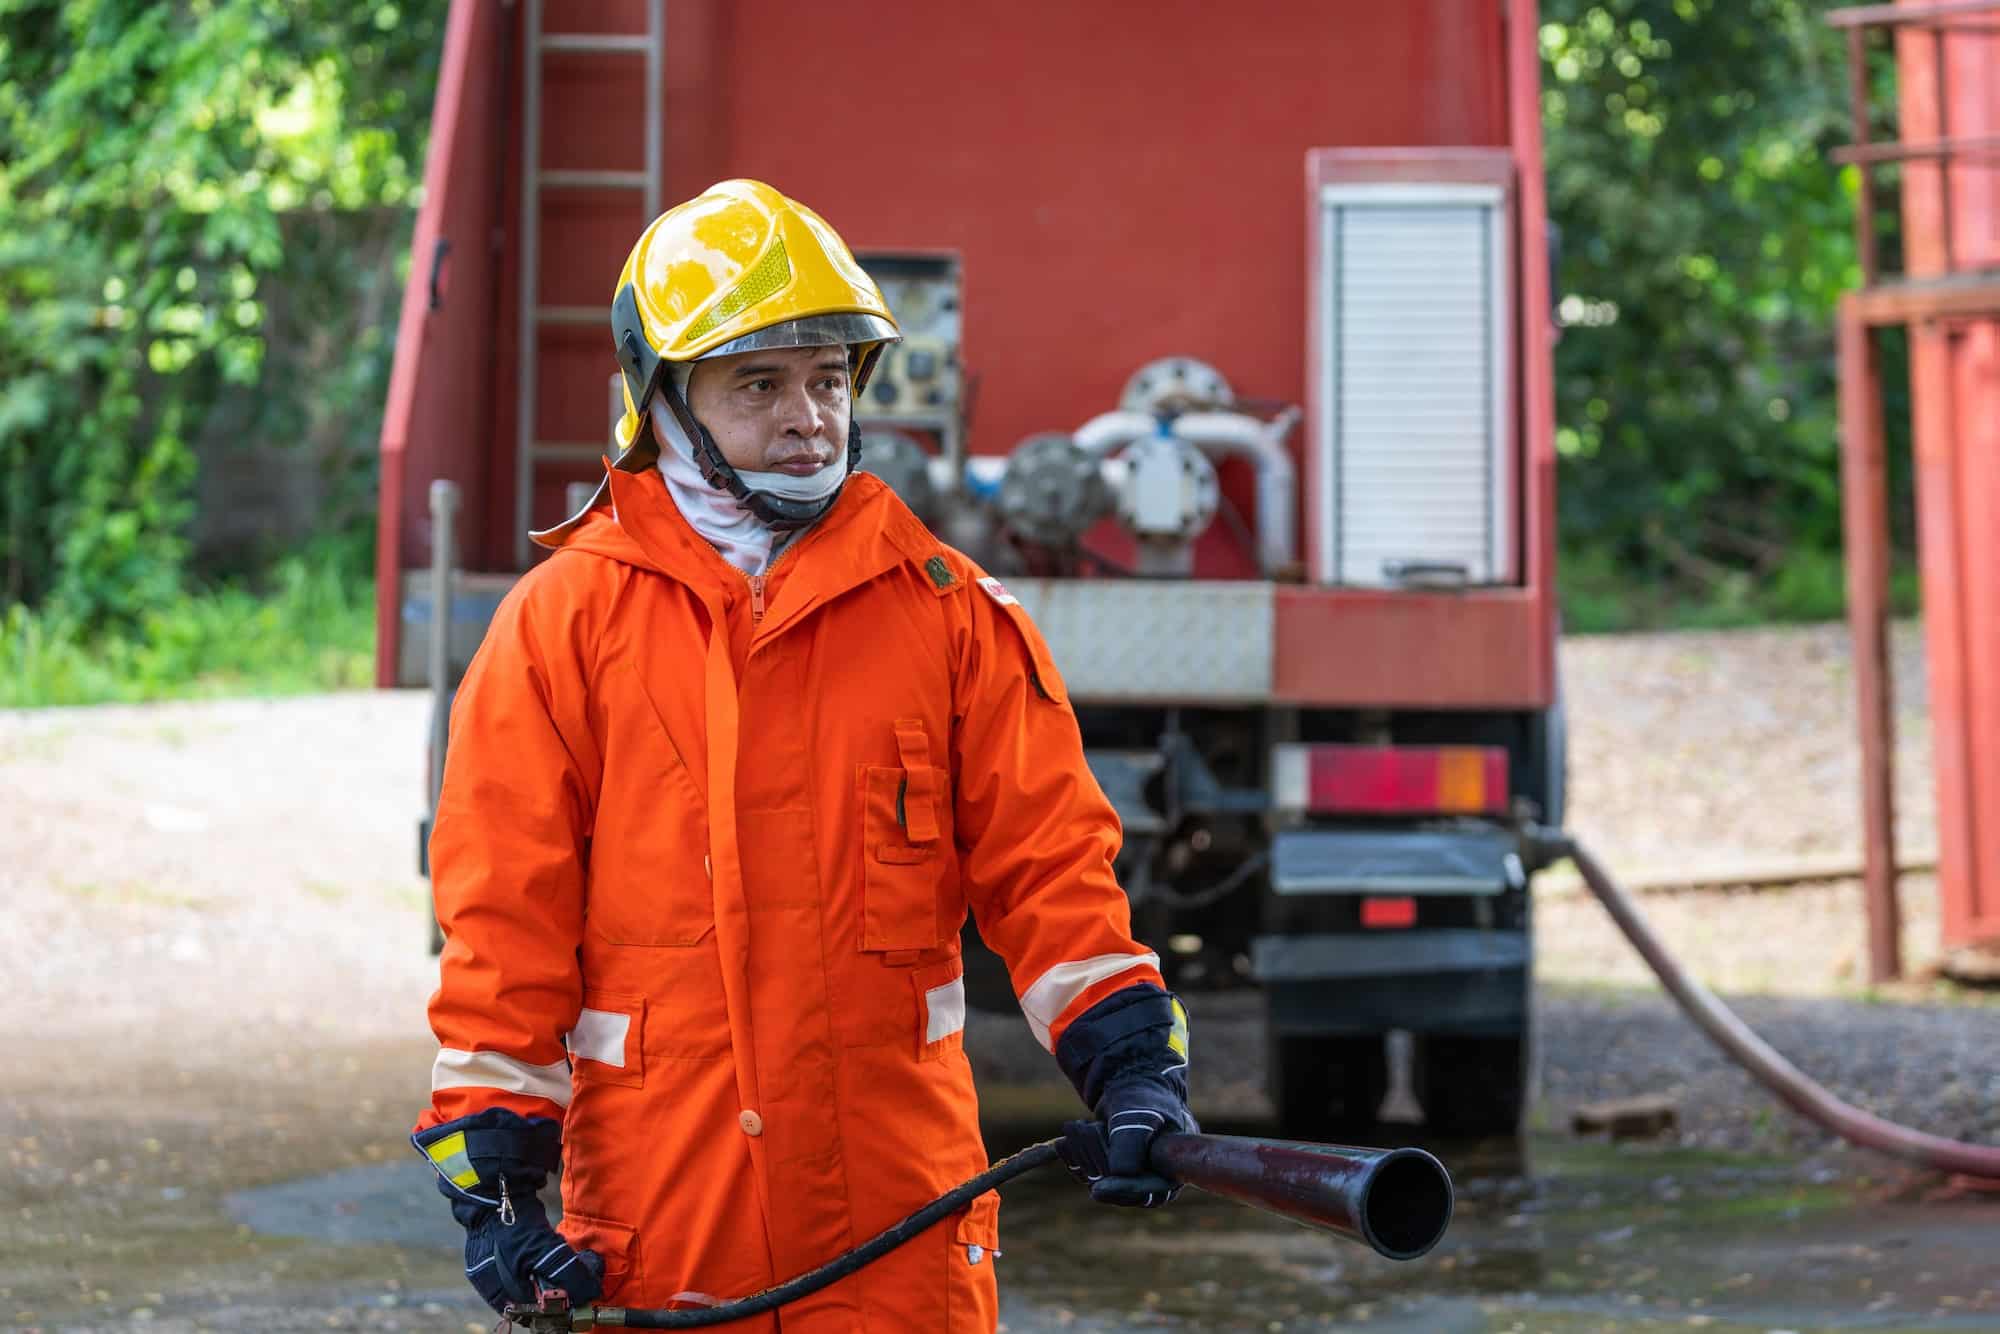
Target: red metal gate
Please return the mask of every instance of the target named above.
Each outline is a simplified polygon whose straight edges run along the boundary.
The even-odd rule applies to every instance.
[[[1855,124],[1864,141],[1836,156],[1862,170],[1864,205],[1856,211],[1866,286],[1842,301],[1840,343],[1850,600],[1862,713],[1871,975],[1882,979],[1900,971],[1889,767],[1893,755],[1886,628],[1887,535],[1879,371],[1871,326],[1909,324],[1920,555],[1937,790],[1943,943],[1948,953],[2000,944],[2000,556],[2000,356],[2000,74],[2000,4],[1993,0],[1948,0],[1839,10],[1831,21],[1848,29]],[[1896,38],[1901,142],[1867,144],[1866,33],[1889,28]],[[1877,272],[1871,211],[1871,167],[1901,162],[1905,272],[1886,281]]]

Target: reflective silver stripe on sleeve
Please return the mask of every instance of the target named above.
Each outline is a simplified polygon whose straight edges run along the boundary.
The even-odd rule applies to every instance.
[[[567,1062],[561,1061],[547,1065],[533,1065],[493,1051],[469,1051],[441,1048],[434,1064],[433,1091],[462,1087],[483,1087],[545,1098],[566,1108],[571,1100],[571,1078]]]
[[[1104,980],[1142,965],[1158,970],[1158,955],[1150,951],[1139,954],[1110,954],[1058,964],[1048,969],[1022,996],[1021,1003],[1027,1021],[1036,1038],[1045,1049],[1053,1051],[1051,1027],[1073,1001],[1087,989]]]

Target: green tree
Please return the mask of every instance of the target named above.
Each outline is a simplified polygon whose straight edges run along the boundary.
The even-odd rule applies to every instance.
[[[445,8],[444,0],[353,5],[329,0],[0,0],[0,289],[9,317],[0,327],[0,464],[6,475],[0,603],[47,604],[86,627],[127,624],[180,587],[187,555],[184,531],[194,470],[188,440],[219,393],[257,383],[265,352],[264,287],[286,264],[284,213],[408,203],[417,186]]]
[[[1680,595],[1750,607],[1773,604],[1771,585],[1815,569],[1838,606],[1839,489],[1832,321],[1838,295],[1861,281],[1853,230],[1857,177],[1831,164],[1830,149],[1852,140],[1842,35],[1825,23],[1825,0],[1544,0],[1541,37],[1549,206],[1562,236],[1558,283],[1566,329],[1556,355],[1563,533],[1567,560],[1625,583],[1662,585]],[[1894,212],[1881,210],[1883,229],[1893,233]]]

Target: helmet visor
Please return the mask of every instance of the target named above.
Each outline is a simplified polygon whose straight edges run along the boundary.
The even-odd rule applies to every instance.
[[[783,322],[753,331],[710,349],[697,359],[706,359],[760,350],[816,346],[886,344],[900,341],[900,335],[895,325],[882,317],[863,312],[844,312],[811,316]]]

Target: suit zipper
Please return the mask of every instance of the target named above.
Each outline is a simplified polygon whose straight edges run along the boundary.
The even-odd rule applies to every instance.
[[[762,574],[746,575],[750,590],[753,627],[761,623],[765,610],[765,596],[766,582],[770,574],[804,539],[805,534],[801,534],[788,542]]]

